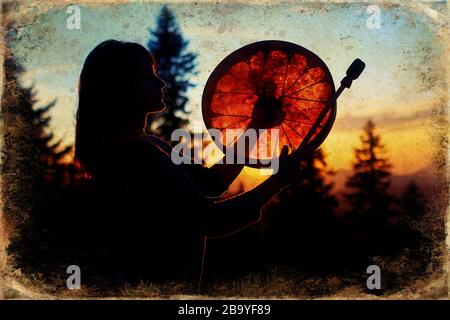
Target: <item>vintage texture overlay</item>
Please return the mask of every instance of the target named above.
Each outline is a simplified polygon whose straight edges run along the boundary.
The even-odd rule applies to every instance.
[[[425,212],[422,217],[413,223],[411,228],[421,234],[420,251],[400,251],[394,256],[372,255],[370,261],[385,270],[390,287],[381,294],[374,294],[365,288],[366,269],[325,273],[274,266],[262,272],[264,281],[256,285],[262,274],[251,273],[232,280],[212,277],[202,298],[224,296],[283,298],[337,298],[448,299],[449,264],[448,175],[448,63],[448,4],[444,1],[397,1],[369,2],[378,8],[381,20],[379,26],[371,19],[378,11],[368,10],[369,3],[344,1],[170,1],[169,8],[174,12],[182,31],[190,42],[189,48],[199,54],[199,71],[193,81],[198,85],[189,92],[190,121],[193,126],[201,122],[201,98],[202,90],[210,72],[227,54],[244,45],[258,40],[277,39],[297,43],[310,49],[320,56],[329,67],[336,84],[342,78],[349,63],[358,56],[366,62],[367,68],[359,81],[340,99],[336,123],[324,145],[328,161],[337,173],[334,177],[335,194],[345,193],[345,180],[350,174],[353,153],[364,125],[368,120],[374,121],[386,145],[393,168],[393,188],[402,189],[410,179],[416,181],[427,199]],[[58,152],[72,145],[74,140],[74,126],[77,101],[77,80],[85,57],[93,47],[102,41],[113,38],[147,44],[149,28],[153,28],[163,3],[148,1],[111,1],[107,6],[100,1],[80,1],[75,5],[81,7],[80,28],[70,27],[68,6],[75,4],[71,1],[18,1],[5,4],[2,11],[2,114],[1,119],[2,175],[1,180],[2,210],[0,217],[0,298],[63,298],[67,297],[178,298],[183,285],[167,284],[167,288],[145,283],[100,291],[84,287],[80,290],[64,289],[66,274],[62,273],[49,281],[37,274],[26,272],[17,266],[14,254],[8,254],[7,247],[24,235],[19,230],[27,221],[34,205],[33,172],[41,169],[25,165],[33,153],[28,140],[33,133],[27,122],[33,119],[31,114],[18,113],[16,108],[32,95],[37,107],[51,105],[47,114],[51,119],[48,129],[52,131],[51,143],[59,141]],[[247,191],[262,180],[250,170],[242,178],[240,187]],[[64,161],[70,162],[74,152],[69,150]],[[22,88],[32,88],[35,94]]]

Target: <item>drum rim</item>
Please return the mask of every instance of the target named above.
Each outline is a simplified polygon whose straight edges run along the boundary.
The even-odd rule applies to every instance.
[[[319,66],[324,70],[327,81],[331,87],[330,97],[333,97],[336,89],[334,83],[330,70],[323,60],[317,55],[311,51],[295,43],[279,40],[264,40],[262,41],[254,42],[241,47],[227,55],[214,69],[211,73],[204,87],[202,97],[202,117],[207,129],[215,128],[211,124],[211,111],[210,107],[214,90],[211,88],[215,88],[224,71],[229,69],[241,60],[239,57],[243,55],[248,57],[259,51],[270,51],[279,50],[291,55],[295,53],[304,55],[309,67]],[[327,122],[317,136],[312,139],[307,145],[309,150],[314,151],[322,144],[330,132],[335,121],[337,104],[334,100]],[[261,168],[265,166],[258,162],[257,164],[245,164],[248,166],[256,168]],[[224,147],[220,141],[214,141],[221,151]]]

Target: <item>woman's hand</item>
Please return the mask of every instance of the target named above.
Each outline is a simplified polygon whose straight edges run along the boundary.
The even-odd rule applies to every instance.
[[[305,156],[314,151],[311,147],[306,147],[302,150],[296,150],[289,155],[289,151],[286,145],[282,149],[279,158],[279,169],[277,175],[282,182],[288,184],[294,180],[298,175],[301,169],[300,164],[301,161]]]
[[[300,169],[300,161],[297,156],[293,153],[289,156],[289,151],[288,146],[284,145],[279,156],[279,166],[278,171],[276,175],[281,182],[287,184],[296,178]]]

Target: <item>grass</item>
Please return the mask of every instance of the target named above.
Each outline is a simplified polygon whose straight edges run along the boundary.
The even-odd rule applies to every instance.
[[[142,282],[135,285],[128,284],[118,287],[83,287],[79,290],[69,290],[61,287],[57,288],[53,285],[44,281],[25,277],[17,270],[4,274],[0,294],[3,299],[175,299],[179,300],[190,299],[360,299],[441,299],[448,298],[447,276],[444,269],[437,267],[430,266],[423,272],[419,272],[421,267],[414,263],[406,252],[392,260],[374,256],[374,261],[382,268],[382,292],[369,291],[365,286],[366,275],[364,269],[360,273],[347,271],[331,274],[307,273],[281,266],[273,266],[269,272],[263,277],[256,273],[251,273],[232,279],[212,279],[203,285],[201,295],[186,294],[186,287],[183,283],[169,282],[161,284]]]

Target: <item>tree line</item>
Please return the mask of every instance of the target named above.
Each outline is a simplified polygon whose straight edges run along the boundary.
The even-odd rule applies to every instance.
[[[390,192],[391,166],[385,152],[381,137],[372,121],[368,121],[363,129],[359,146],[355,148],[352,172],[346,183],[347,190],[342,200],[334,193],[332,179],[335,172],[329,168],[324,151],[320,149],[302,160],[297,180],[284,190],[266,206],[263,220],[258,225],[227,239],[214,241],[206,261],[215,275],[259,269],[270,264],[283,264],[301,268],[322,268],[326,266],[333,270],[341,268],[352,263],[366,263],[368,257],[379,255],[394,255],[405,248],[416,249],[423,243],[424,236],[415,227],[421,220],[427,209],[426,198],[416,183],[411,182],[400,197],[396,197]],[[17,264],[24,272],[33,273],[37,270],[51,271],[54,266],[47,262],[53,258],[57,260],[66,253],[63,248],[57,248],[58,240],[53,230],[56,226],[54,204],[68,193],[76,192],[77,184],[83,174],[73,163],[67,160],[72,151],[72,146],[64,147],[61,141],[55,141],[50,129],[49,111],[55,106],[56,101],[38,108],[33,87],[25,88],[18,83],[25,70],[15,58],[11,48],[16,36],[16,29],[13,22],[4,21],[5,39],[6,46],[4,88],[2,103],[3,137],[2,168],[3,207],[11,234],[11,244],[8,249]],[[189,42],[184,38],[173,14],[167,7],[163,7],[159,15],[156,28],[151,30],[151,38],[147,45],[157,61],[159,75],[166,83],[165,93],[167,109],[161,116],[149,119],[147,130],[168,140],[173,129],[187,126],[189,110],[187,93],[194,85],[190,79],[197,71],[197,54],[187,51]],[[338,205],[343,200],[346,204],[346,213],[340,217],[336,213]],[[63,214],[64,206],[56,213]],[[5,3],[2,8],[4,14],[7,9]]]

